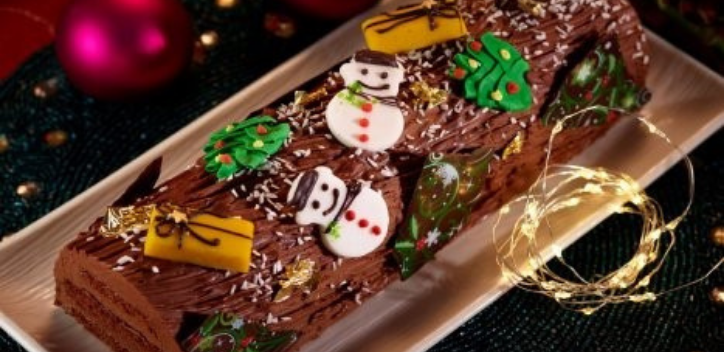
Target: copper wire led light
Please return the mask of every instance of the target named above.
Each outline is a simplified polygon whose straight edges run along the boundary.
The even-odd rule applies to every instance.
[[[688,213],[693,202],[694,192],[694,170],[690,159],[660,130],[643,116],[636,116],[637,120],[645,126],[648,132],[662,139],[682,156],[687,170],[688,181],[688,200],[685,209],[671,221],[665,221],[660,205],[646,194],[636,180],[624,173],[607,170],[603,168],[591,168],[573,165],[549,165],[554,138],[561,132],[566,121],[590,110],[596,109],[619,110],[600,106],[592,106],[564,117],[556,122],[549,139],[544,169],[529,191],[501,208],[493,232],[498,262],[504,277],[522,289],[539,293],[554,299],[566,308],[590,314],[608,304],[628,302],[644,302],[653,301],[659,296],[692,285],[705,279],[724,262],[724,257],[704,276],[692,282],[661,292],[652,292],[648,287],[652,278],[661,268],[675,242],[675,230]],[[548,216],[586,204],[612,204],[614,213],[639,215],[643,222],[639,244],[632,258],[622,266],[612,272],[589,279],[582,277],[575,268],[565,262],[560,247],[551,241],[555,258],[575,279],[569,279],[555,272],[546,264],[539,241],[546,235],[553,239],[553,228]],[[516,221],[510,237],[501,244],[497,239],[496,230],[504,214],[508,214],[513,206],[522,206],[522,214]]]

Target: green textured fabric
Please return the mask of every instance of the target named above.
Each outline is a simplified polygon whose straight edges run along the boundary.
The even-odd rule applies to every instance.
[[[107,103],[94,100],[74,90],[61,78],[58,95],[41,101],[32,95],[32,86],[38,82],[61,74],[51,49],[43,49],[0,86],[0,135],[5,134],[11,142],[10,150],[0,155],[0,236],[13,233],[71,198],[199,116],[332,28],[333,24],[299,22],[300,34],[292,40],[281,40],[262,31],[263,6],[271,6],[269,2],[245,0],[246,15],[243,9],[220,11],[213,7],[213,1],[186,1],[197,22],[198,30],[216,29],[221,39],[219,46],[210,52],[206,64],[185,77],[170,91],[143,102],[127,103]],[[707,281],[645,305],[628,304],[606,308],[590,317],[563,310],[551,300],[519,290],[512,290],[434,347],[431,352],[494,351],[586,351],[627,352],[632,351],[711,352],[724,351],[724,308],[713,305],[708,296],[712,287],[724,284],[724,275],[721,270]],[[691,215],[681,226],[677,246],[653,285],[659,288],[673,287],[700,276],[724,254],[724,249],[713,246],[708,233],[716,225],[724,225],[724,164],[718,143],[724,138],[724,132],[719,132],[693,154],[697,175],[697,199]],[[564,252],[570,262],[586,273],[608,271],[624,262],[633,251],[636,241],[635,221],[621,216],[608,220]],[[685,174],[680,168],[667,173],[648,190],[670,212],[680,211],[685,195]],[[15,195],[16,185],[27,180],[37,181],[43,190],[35,199],[25,201]],[[51,149],[42,143],[43,133],[61,128],[69,133],[68,144]],[[0,352],[21,352],[21,348],[0,330]]]

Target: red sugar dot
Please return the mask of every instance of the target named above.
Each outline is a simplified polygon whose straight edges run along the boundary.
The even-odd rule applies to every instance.
[[[257,124],[256,130],[259,135],[264,135],[268,133],[268,131],[265,126],[264,126],[260,124],[258,126]]]
[[[482,43],[478,41],[472,41],[474,42],[470,43],[470,47],[473,51],[478,52],[482,49]]]
[[[230,155],[228,154],[220,154],[219,157],[219,162],[223,163],[224,164],[230,164],[232,161],[232,159]]]
[[[381,230],[379,226],[373,226],[371,230],[374,235],[379,235],[381,234]]]
[[[368,102],[366,102],[362,104],[361,109],[365,112],[371,112],[373,108],[373,107],[372,103]]]
[[[214,148],[218,150],[219,149],[223,148],[225,145],[224,141],[218,140],[220,141],[218,141],[214,144]]]
[[[349,221],[351,221],[355,219],[356,215],[354,211],[350,210],[349,210],[345,212],[345,219]]]
[[[457,66],[453,72],[453,77],[456,79],[463,79],[465,76],[465,70]]]
[[[358,123],[362,127],[368,127],[370,123],[369,119],[365,118],[361,118]]]
[[[506,89],[509,94],[514,94],[518,92],[520,87],[519,87],[517,83],[513,82],[508,82],[506,86]]]
[[[369,140],[369,136],[366,134],[362,134],[358,136],[359,141],[365,143],[363,142],[367,142]]]
[[[368,226],[369,224],[368,220],[364,219],[360,219],[358,223],[359,227],[364,228]]]

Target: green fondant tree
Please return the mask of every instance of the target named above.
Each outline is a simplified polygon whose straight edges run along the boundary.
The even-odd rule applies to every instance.
[[[275,119],[269,116],[257,116],[245,120],[241,122],[232,124],[212,134],[209,141],[204,148],[206,165],[206,171],[213,173],[220,179],[225,179],[244,169],[256,169],[263,165],[268,159],[282,147],[290,132],[290,126],[285,123],[277,123]]]
[[[523,111],[529,109],[532,104],[532,95],[530,87],[524,75],[529,70],[529,66],[517,49],[509,43],[496,37],[490,33],[486,33],[478,40],[470,42],[463,53],[456,54],[454,58],[455,67],[451,69],[450,74],[454,79],[463,80],[464,92],[464,97],[469,100],[473,100],[478,106],[507,111]]]

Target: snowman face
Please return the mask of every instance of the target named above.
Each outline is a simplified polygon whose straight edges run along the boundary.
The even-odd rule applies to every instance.
[[[340,69],[340,73],[345,81],[345,85],[349,86],[356,82],[360,82],[362,86],[362,92],[373,96],[382,97],[394,97],[398,95],[399,84],[403,82],[404,78],[404,68],[398,63],[396,67],[358,62],[354,60],[343,65]]]
[[[289,192],[287,201],[297,206],[297,212],[295,218],[296,222],[301,225],[317,224],[325,228],[332,222],[342,206],[347,193],[347,188],[344,182],[333,174],[332,170],[324,166],[320,166],[312,170],[308,171],[301,174],[295,179]]]

